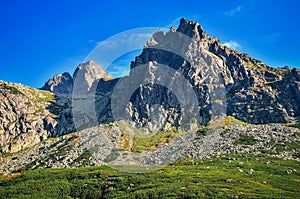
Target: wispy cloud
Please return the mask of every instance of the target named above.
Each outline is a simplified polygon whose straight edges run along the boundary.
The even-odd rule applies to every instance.
[[[179,25],[180,21],[180,20],[182,17],[183,16],[179,17],[178,17],[174,19],[171,23],[166,25],[164,28],[169,29],[171,27],[175,27],[175,28]]]
[[[239,6],[231,10],[227,11],[224,12],[225,15],[231,17],[232,17],[238,13],[241,12],[242,8],[242,6]]]
[[[262,39],[267,43],[272,43],[276,41],[280,36],[280,34],[278,33],[273,33],[269,34],[262,36]]]
[[[150,40],[154,32],[150,32],[152,33],[136,33],[124,34],[118,37],[113,38],[115,39],[110,39],[103,41],[96,42],[96,45],[101,45],[102,48],[112,49],[116,49],[123,45],[137,45],[141,47],[141,49],[146,42],[146,41]]]
[[[129,75],[130,68],[128,66],[124,65],[113,65],[115,64],[111,65],[108,69],[109,74],[116,78],[119,77],[123,77]]]
[[[237,42],[233,40],[230,40],[230,41],[223,43],[223,45],[236,50],[240,50],[241,49],[241,45]]]
[[[112,36],[102,41],[94,42],[96,45],[94,49],[88,54],[85,60],[93,60],[103,67],[105,70],[113,62],[121,56],[132,51],[139,50],[143,49],[144,45],[150,39],[154,32],[160,29],[156,27],[146,27],[144,28],[140,28],[128,30]]]

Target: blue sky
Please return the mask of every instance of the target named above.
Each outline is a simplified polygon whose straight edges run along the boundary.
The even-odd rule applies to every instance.
[[[294,67],[300,67],[299,14],[300,1],[294,0],[277,1],[255,0],[221,0],[209,1],[205,0],[191,1],[106,1],[88,0],[84,1],[68,0],[44,0],[28,1],[6,0],[1,2],[0,11],[0,43],[1,68],[0,79],[5,81],[16,82],[35,87],[41,87],[46,80],[56,74],[66,71],[72,73],[78,64],[83,61],[90,51],[100,42],[116,34],[130,29],[144,27],[163,27],[167,28],[172,25],[177,25],[181,16],[199,22],[208,34],[218,38],[223,42],[262,61],[267,64],[276,67],[287,65]]]

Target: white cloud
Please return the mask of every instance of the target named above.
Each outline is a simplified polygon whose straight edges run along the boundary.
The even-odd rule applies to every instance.
[[[242,6],[239,6],[231,10],[224,12],[225,15],[231,17],[232,17],[238,13],[241,12],[242,8]]]
[[[224,43],[223,45],[236,50],[241,49],[241,45],[235,41],[231,40],[229,41]]]

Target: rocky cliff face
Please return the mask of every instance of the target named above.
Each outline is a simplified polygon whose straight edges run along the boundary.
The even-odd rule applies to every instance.
[[[48,80],[41,89],[42,90],[44,90],[59,94],[68,94],[72,93],[73,83],[73,79],[71,75],[69,73],[65,72],[66,73],[59,74]]]
[[[72,77],[67,73],[57,75],[46,82],[42,89],[52,92],[55,96],[56,100],[50,107],[53,112],[58,115],[58,122],[59,124],[56,129],[52,136],[56,136],[75,131],[75,127],[78,129],[82,129],[95,124],[95,120],[93,116],[95,113],[95,108],[93,108],[95,105],[95,97],[94,93],[99,81],[104,81],[112,79],[112,77],[96,63],[90,60],[77,66]],[[106,114],[101,113],[102,117],[106,117]],[[70,108],[73,106],[73,109]],[[74,120],[76,121],[74,124]]]
[[[74,81],[73,85],[74,89],[74,92],[76,92],[76,95],[82,95],[86,94],[92,90],[93,85],[97,85],[98,81],[101,79],[112,79],[112,77],[96,63],[90,60],[85,63],[79,65],[76,69],[73,75]]]
[[[64,134],[75,131],[72,119],[70,103],[69,97],[61,94],[60,97],[55,97],[53,93],[47,91],[43,91],[28,87],[20,84],[16,84],[0,81],[0,153],[13,152],[17,152],[31,147],[50,137],[58,136]]]
[[[51,92],[57,94],[72,94],[73,88],[74,86],[77,93],[78,94],[87,94],[91,90],[93,85],[97,85],[97,82],[101,79],[112,79],[112,77],[104,70],[98,64],[91,60],[90,60],[86,62],[78,65],[74,72],[73,77],[68,73],[67,72],[60,74],[56,75],[48,80],[41,89],[42,90],[50,91]]]
[[[165,85],[159,85],[161,79],[166,78],[163,74],[169,72],[165,70],[158,74],[155,72],[164,67],[174,70],[183,75],[190,83],[196,96],[199,113],[196,118],[198,124],[205,124],[215,117],[230,115],[250,123],[284,123],[294,120],[300,115],[299,108],[299,70],[286,68],[280,69],[270,67],[252,58],[246,54],[241,53],[222,45],[220,41],[207,35],[199,24],[182,18],[177,29],[172,28],[166,33],[159,31],[155,33],[142,52],[131,65],[131,82],[140,81],[133,78],[140,78],[134,72],[142,67],[146,67],[147,73],[139,73],[146,81],[134,88],[126,109],[132,120],[138,126],[154,130],[164,129],[171,126],[183,125],[182,106],[188,103],[188,96],[182,99],[174,94],[177,87],[185,95],[184,88],[180,85],[174,86],[176,76]],[[98,101],[109,97],[114,88],[104,89],[111,83],[103,82],[98,85]],[[194,112],[195,107],[186,107]],[[120,90],[129,88],[125,84]],[[152,112],[158,114],[153,118]],[[106,112],[112,111],[106,109],[105,114],[110,115]]]
[[[55,119],[57,117],[46,108],[54,101],[54,96],[50,92],[42,91],[16,84],[7,83],[1,81],[0,84],[0,146],[2,152],[16,152],[34,145],[49,137],[55,130],[57,123]]]

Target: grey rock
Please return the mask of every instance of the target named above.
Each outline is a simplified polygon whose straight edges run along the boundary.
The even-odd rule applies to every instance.
[[[56,94],[70,94],[72,93],[73,83],[73,79],[71,75],[69,73],[65,72],[66,73],[59,74],[48,80],[41,89],[44,90],[52,92]]]
[[[78,95],[82,95],[86,94],[92,90],[93,85],[97,85],[98,81],[101,79],[112,79],[112,77],[103,69],[95,62],[91,60],[79,65],[76,69],[73,75],[74,82],[73,86],[74,94]]]

